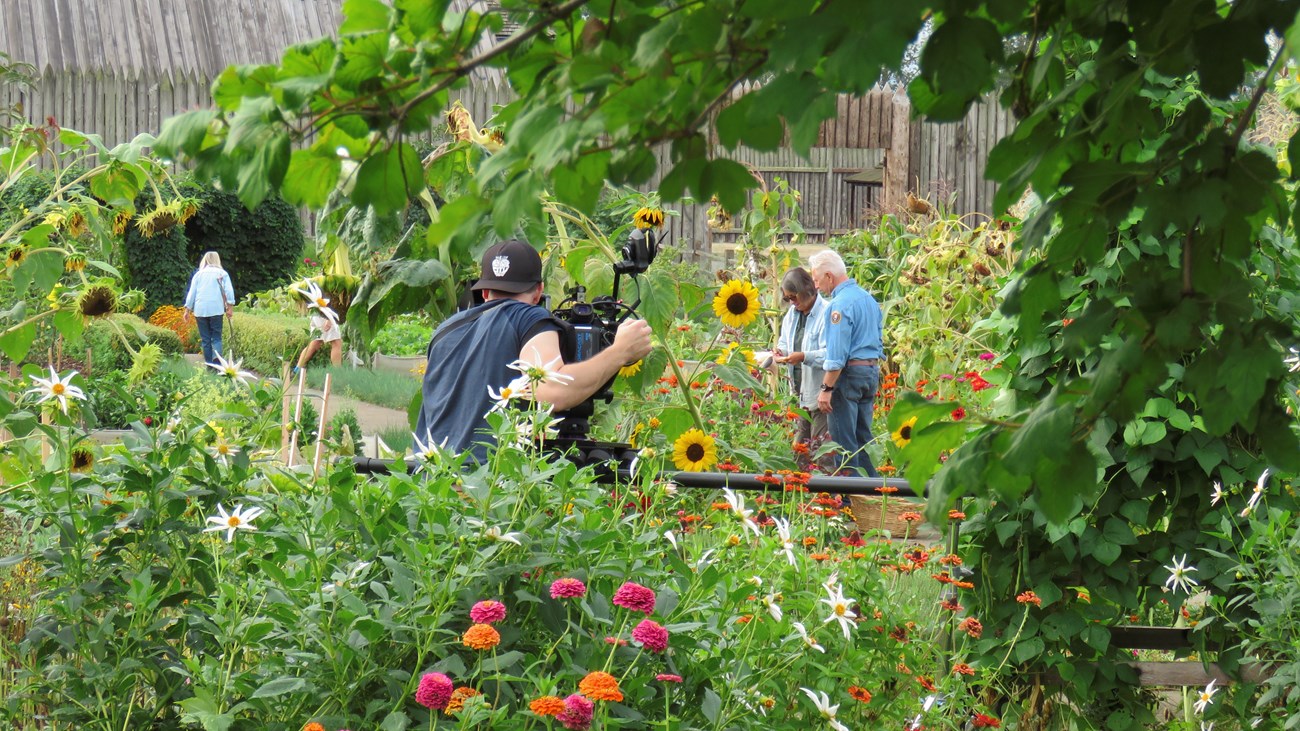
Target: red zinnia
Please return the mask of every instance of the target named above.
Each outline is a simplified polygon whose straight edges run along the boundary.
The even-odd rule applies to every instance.
[[[977,728],[1001,728],[1000,720],[981,713],[975,713],[973,720],[973,725]]]
[[[663,653],[668,648],[669,632],[659,624],[651,620],[647,619],[640,622],[631,632],[632,639],[640,643],[646,649],[658,653]]]
[[[656,601],[656,596],[654,591],[648,588],[632,582],[626,582],[615,592],[612,602],[617,605],[633,611],[638,611],[648,615],[653,613]]]
[[[454,689],[454,683],[449,677],[441,673],[428,673],[421,677],[415,696],[415,701],[422,706],[434,710],[443,710],[448,704]]]
[[[963,420],[966,416],[966,410],[962,407],[958,407],[951,412],[951,417],[954,421],[958,421]]]
[[[470,609],[470,617],[473,622],[477,624],[492,624],[504,620],[507,613],[505,605],[500,602],[493,600],[485,600],[477,603]]]

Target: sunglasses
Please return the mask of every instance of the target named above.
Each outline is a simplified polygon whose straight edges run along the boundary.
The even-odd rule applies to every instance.
[[[783,293],[782,298],[783,301],[788,303],[795,304],[797,303],[799,298],[797,294],[789,294]]]

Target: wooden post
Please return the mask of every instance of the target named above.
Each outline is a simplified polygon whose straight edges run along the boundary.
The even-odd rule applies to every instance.
[[[892,116],[891,133],[885,168],[884,193],[886,209],[892,211],[905,205],[908,191],[908,174],[910,163],[910,103],[905,95],[894,94],[892,104]]]
[[[294,467],[295,459],[297,436],[297,425],[300,421],[301,417],[303,395],[305,380],[306,369],[302,368],[299,372],[299,376],[297,388],[294,415],[294,429],[291,431],[288,455],[286,462],[288,467]]]
[[[292,428],[290,421],[290,393],[289,388],[290,380],[290,363],[284,362],[282,369],[282,411],[281,416],[282,430],[280,455],[283,459],[287,459],[290,432]]]
[[[313,464],[313,478],[318,477],[323,451],[323,445],[327,423],[327,417],[329,404],[332,374],[327,372],[325,378],[319,422]]]
[[[85,375],[89,377],[92,373],[92,355],[93,351],[91,348],[87,348],[86,352],[85,365]]]

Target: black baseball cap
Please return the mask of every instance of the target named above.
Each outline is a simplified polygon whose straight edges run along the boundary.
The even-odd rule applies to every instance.
[[[515,294],[523,292],[532,288],[542,281],[542,261],[537,251],[527,242],[515,239],[504,241],[491,246],[484,254],[481,261],[482,272],[481,277],[471,288],[475,291],[487,289]]]

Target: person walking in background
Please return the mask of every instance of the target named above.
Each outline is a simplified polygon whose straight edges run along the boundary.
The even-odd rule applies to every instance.
[[[204,361],[214,366],[217,362],[217,356],[222,355],[222,317],[231,315],[235,299],[230,277],[222,267],[219,254],[210,250],[203,255],[198,269],[192,277],[185,301],[184,321],[188,322],[191,315],[196,319]]]
[[[831,436],[846,452],[844,467],[858,470],[871,478],[879,476],[865,448],[872,440],[871,425],[875,396],[880,383],[880,366],[883,360],[883,317],[877,301],[848,275],[843,259],[831,249],[814,253],[809,260],[814,282],[819,292],[830,300],[825,314],[825,334],[826,354],[823,362],[824,374],[818,397],[818,409],[827,414]]]
[[[310,323],[313,330],[319,332],[302,351],[293,372],[295,374],[304,367],[326,342],[330,345],[330,361],[333,366],[341,365],[342,349],[342,344],[340,327],[332,318],[318,311],[311,318]]]
[[[782,321],[774,361],[789,365],[788,372],[799,407],[809,413],[801,419],[794,443],[797,451],[800,444],[814,448],[827,438],[829,431],[827,414],[818,409],[817,399],[824,376],[823,365],[825,357],[825,315],[828,302],[819,295],[811,275],[801,266],[786,271],[781,281],[782,299],[790,305]]]

